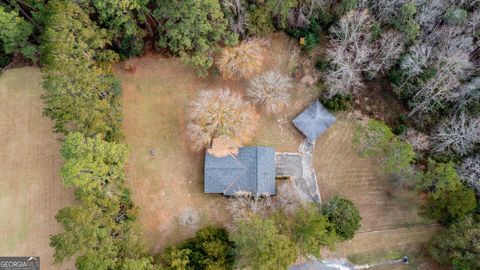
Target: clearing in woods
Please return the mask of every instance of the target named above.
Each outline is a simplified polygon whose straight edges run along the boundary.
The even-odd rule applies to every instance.
[[[40,256],[42,269],[74,269],[71,262],[53,266],[53,251],[49,246],[49,235],[56,233],[61,230],[54,217],[59,209],[74,203],[73,191],[65,189],[58,174],[61,161],[57,136],[51,131],[52,123],[42,116],[42,102],[40,98],[43,92],[41,85],[41,75],[38,68],[29,67],[9,70],[0,75],[0,129],[2,133],[0,139],[0,210],[2,217],[0,227],[0,256]]]

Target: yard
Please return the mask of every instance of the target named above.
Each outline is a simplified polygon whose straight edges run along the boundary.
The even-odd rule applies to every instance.
[[[186,117],[190,100],[201,89],[209,89],[227,87],[234,91],[241,91],[247,87],[246,82],[235,82],[222,80],[220,76],[215,74],[203,79],[198,78],[193,70],[175,59],[168,59],[158,56],[151,55],[129,61],[137,68],[133,74],[117,66],[115,72],[121,80],[123,86],[124,130],[126,141],[131,147],[131,153],[128,165],[128,177],[135,203],[141,208],[140,219],[145,229],[145,235],[151,245],[153,251],[159,251],[167,245],[180,241],[185,238],[192,236],[197,229],[208,224],[228,224],[230,220],[229,213],[225,208],[227,200],[219,195],[203,194],[203,168],[204,152],[191,152],[185,133]],[[258,129],[251,145],[265,145],[275,147],[277,151],[297,151],[302,138],[290,123],[290,119],[299,112],[312,99],[299,89],[295,89],[293,108],[280,119],[262,115]],[[270,55],[288,55],[291,42],[282,35],[275,35],[273,39]],[[288,64],[271,57],[267,67],[287,68]]]
[[[152,251],[160,251],[166,246],[192,236],[196,229],[208,224],[229,225],[230,217],[226,207],[226,199],[219,195],[203,194],[203,152],[192,152],[185,134],[185,128],[189,102],[200,89],[207,89],[227,87],[235,91],[241,91],[247,87],[246,82],[224,81],[217,73],[201,79],[196,76],[193,70],[175,59],[149,55],[142,58],[130,60],[136,71],[131,73],[116,65],[115,70],[123,84],[124,132],[132,151],[128,165],[128,177],[135,203],[141,208],[140,218],[145,230],[145,237],[150,243]],[[343,115],[317,142],[314,157],[314,163],[323,200],[337,193],[352,200],[360,209],[363,219],[360,233],[353,240],[342,244],[330,255],[347,256],[360,263],[374,262],[378,258],[388,258],[399,253],[415,254],[424,253],[423,245],[435,231],[436,227],[424,227],[431,223],[417,215],[419,208],[419,196],[410,192],[400,192],[392,188],[386,177],[380,171],[374,160],[358,158],[352,147],[354,122]],[[257,135],[250,144],[273,146],[278,151],[297,152],[302,139],[300,133],[292,126],[291,121],[314,97],[313,91],[304,91],[301,85],[297,83],[291,108],[279,118],[262,113]],[[267,68],[288,68],[293,64],[278,60],[282,54],[286,56],[293,45],[282,35],[274,35]],[[414,257],[417,266],[428,267],[429,263],[423,255]]]
[[[352,200],[359,209],[362,217],[361,229],[354,239],[340,244],[335,251],[329,253],[332,255],[351,258],[360,264],[376,262],[400,255],[410,255],[418,269],[439,269],[439,267],[430,265],[429,260],[425,258],[425,253],[423,246],[438,229],[433,222],[425,219],[418,215],[421,201],[419,196],[413,192],[394,188],[375,160],[371,159],[362,159],[355,153],[352,141],[354,137],[355,121],[341,114],[338,121],[317,140],[313,161],[322,198],[326,200],[333,195],[340,195]],[[399,266],[399,270],[406,267]]]
[[[41,74],[37,68],[29,67],[9,70],[0,75],[0,128],[2,132],[0,139],[0,163],[3,167],[0,171],[0,213],[2,213],[2,221],[0,225],[0,256],[40,256],[43,269],[73,269],[73,263],[66,263],[59,265],[53,265],[53,251],[49,246],[49,235],[59,232],[60,228],[54,217],[60,208],[73,204],[73,191],[65,189],[58,174],[61,161],[59,149],[60,145],[55,134],[51,130],[52,125],[50,121],[42,116],[42,104],[40,97],[43,92],[41,85]]]

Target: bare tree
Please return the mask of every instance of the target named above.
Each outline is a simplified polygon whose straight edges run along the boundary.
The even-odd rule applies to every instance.
[[[297,7],[290,10],[288,18],[288,23],[290,27],[295,28],[307,28],[310,24],[310,18],[315,15],[319,13],[319,11],[328,9],[334,2],[333,0],[299,0],[297,6]]]
[[[410,47],[408,53],[400,64],[402,71],[408,76],[417,76],[424,72],[426,68],[428,68],[432,55],[432,47],[426,44],[422,44],[416,45]]]
[[[457,110],[462,110],[466,108],[468,106],[476,102],[480,102],[480,77],[475,77],[461,86],[460,86],[458,90],[456,92],[457,94],[454,102]]]
[[[238,192],[233,196],[229,199],[229,203],[227,207],[231,214],[233,219],[236,223],[249,218],[253,215],[260,215],[264,216],[269,214],[274,211],[273,205],[270,196],[254,196],[247,192]]]
[[[474,146],[480,141],[480,117],[474,118],[462,112],[458,115],[451,117],[438,126],[432,137],[434,146],[433,151],[438,152],[456,153],[461,155],[465,155],[472,151]]]
[[[401,54],[404,50],[405,39],[404,35],[397,31],[388,31],[383,33],[379,40],[374,44],[376,48],[375,53],[370,61],[367,61],[366,67],[366,71],[374,76],[378,73],[388,71],[397,61]]]
[[[476,156],[469,157],[465,159],[464,160],[461,164],[458,169],[459,175],[462,179],[464,181],[471,187],[475,190],[478,196],[480,196],[480,155],[477,154]]]
[[[383,72],[387,70],[396,62],[403,50],[405,41],[403,35],[396,31],[387,31],[377,40],[373,40],[371,33],[371,28],[373,21],[367,10],[356,10],[348,13],[341,18],[337,25],[330,29],[331,37],[327,51],[327,58],[333,67],[325,72],[325,81],[328,88],[328,96],[332,96],[336,94],[348,94],[356,91],[364,86],[363,79],[363,74],[367,75],[371,78],[375,77],[379,72]]]
[[[242,99],[240,95],[227,89],[220,89],[216,90],[202,90],[198,93],[198,97],[191,102],[191,108],[189,114],[189,122],[187,126],[187,133],[192,141],[192,149],[197,150],[211,146],[212,140],[217,137],[226,136],[238,143],[239,145],[249,140],[256,129],[258,117],[252,105]]]
[[[288,103],[290,99],[290,93],[287,91],[293,86],[292,81],[290,77],[282,74],[278,71],[274,70],[253,78],[250,82],[250,86],[247,90],[247,95],[251,98],[254,103],[257,103],[264,107],[268,112],[273,113],[277,113],[281,111]]]
[[[409,83],[404,83],[396,91],[402,93],[406,93],[411,96],[410,103],[412,109],[409,114],[409,117],[418,112],[427,113],[434,112],[438,107],[442,106],[447,102],[454,101],[458,98],[458,93],[457,89],[465,79],[472,75],[474,65],[471,60],[471,56],[475,49],[472,37],[464,34],[462,28],[446,26],[440,28],[424,39],[423,44],[411,47],[408,55],[402,60],[401,67],[405,75],[404,82],[417,81],[415,88],[404,87]],[[429,78],[418,80],[418,77],[428,68],[434,70],[433,76]]]
[[[222,6],[227,19],[229,22],[231,32],[237,33],[241,37],[246,37],[247,23],[246,14],[247,14],[246,10],[247,4],[244,0],[222,0],[221,3]]]
[[[431,145],[430,137],[427,135],[416,130],[412,128],[408,128],[406,132],[402,135],[403,138],[409,142],[416,151],[424,151],[430,149]]]
[[[391,23],[391,21],[400,15],[401,7],[409,0],[384,0],[380,1],[376,0],[369,0],[368,3],[369,7],[376,19],[383,23]]]
[[[257,74],[261,71],[263,63],[265,51],[264,42],[259,39],[252,39],[243,42],[237,46],[224,48],[221,55],[217,61],[217,66],[220,72],[225,79],[232,79],[236,80],[241,79],[247,79]]]

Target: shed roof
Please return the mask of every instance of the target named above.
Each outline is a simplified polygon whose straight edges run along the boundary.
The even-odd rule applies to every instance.
[[[224,195],[231,196],[238,192],[249,192],[256,196],[268,194],[275,195],[275,152],[273,148],[269,147],[258,147],[242,147],[236,156],[230,155],[219,158],[212,155],[207,152],[205,159],[205,169],[204,174],[205,178],[204,191],[207,193],[223,193]]]
[[[293,120],[294,125],[306,136],[308,140],[312,142],[316,140],[325,130],[333,124],[336,120],[335,116],[332,114],[317,100],[311,104]]]

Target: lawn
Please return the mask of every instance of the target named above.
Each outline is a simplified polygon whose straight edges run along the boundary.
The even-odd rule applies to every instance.
[[[395,254],[402,253],[412,256],[419,269],[439,269],[438,266],[430,265],[430,261],[424,256],[424,245],[437,230],[439,226],[430,226],[432,222],[418,215],[422,203],[419,195],[411,191],[394,188],[376,160],[360,158],[356,153],[352,142],[354,138],[355,120],[349,118],[343,114],[339,114],[337,122],[317,140],[313,161],[319,187],[323,200],[328,200],[331,196],[340,195],[352,200],[359,208],[362,218],[360,231],[352,240],[340,244],[336,250],[328,253],[335,256],[354,258],[361,263],[370,263],[389,258],[388,254]]]
[[[54,218],[59,209],[73,203],[73,192],[64,188],[58,174],[61,161],[57,136],[51,131],[52,123],[42,116],[42,104],[40,97],[43,92],[41,85],[41,72],[36,68],[29,67],[9,70],[0,75],[0,129],[3,133],[0,137],[0,163],[3,167],[0,171],[0,212],[2,216],[2,221],[0,225],[0,256],[41,256],[42,269],[73,269],[72,263],[65,263],[61,265],[52,265],[52,257],[53,251],[49,246],[49,235],[56,233],[61,229]]]

